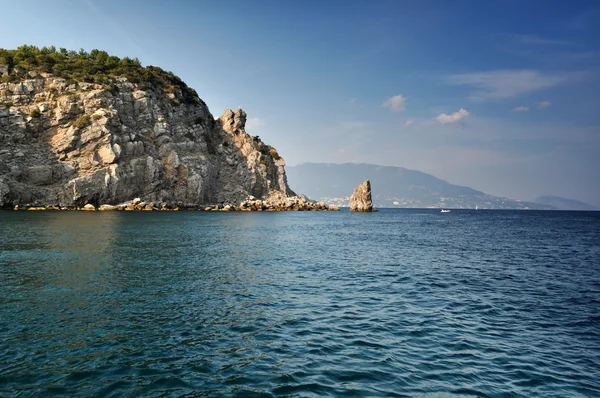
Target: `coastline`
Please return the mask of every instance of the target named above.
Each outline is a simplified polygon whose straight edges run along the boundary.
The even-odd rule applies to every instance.
[[[334,205],[328,205],[323,202],[310,202],[302,198],[296,197],[289,197],[282,200],[262,200],[251,197],[238,205],[226,204],[200,205],[174,205],[166,203],[161,203],[147,202],[137,198],[131,201],[115,205],[105,204],[97,206],[90,204],[82,206],[40,205],[26,205],[22,206],[16,205],[11,209],[14,211],[131,211],[212,211],[221,211],[225,212],[234,211],[264,211],[271,212],[294,211],[339,211],[339,207]]]

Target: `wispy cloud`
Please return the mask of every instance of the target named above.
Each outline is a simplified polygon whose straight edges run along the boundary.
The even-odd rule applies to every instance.
[[[342,137],[347,141],[361,139],[364,137],[369,137],[376,128],[375,124],[366,121],[356,120],[343,120],[328,126],[324,126],[320,134],[327,137],[332,137],[338,140]]]
[[[406,108],[406,99],[408,99],[400,94],[397,95],[392,97],[386,100],[382,105],[384,107],[388,107],[392,110],[396,112],[404,111]]]
[[[529,107],[525,106],[519,106],[515,108],[514,107],[513,111],[520,112],[525,112],[529,110]]]
[[[587,68],[590,62],[597,62],[599,54],[592,48],[587,45],[585,40],[570,40],[563,37],[553,37],[551,38],[528,34],[499,34],[499,48],[504,51],[510,54],[533,62],[532,65],[544,65],[554,70],[562,69],[563,70],[568,70],[579,65],[580,68]]]
[[[495,70],[491,71],[451,75],[448,80],[450,84],[470,86],[477,90],[471,95],[471,99],[480,100],[496,100],[516,97],[521,95],[556,86],[575,79],[576,74],[554,74],[556,75],[545,74],[535,70]]]
[[[262,119],[255,117],[251,118],[248,118],[246,122],[245,129],[248,131],[253,131],[264,125],[264,121]]]
[[[595,26],[600,15],[600,7],[595,7],[587,10],[570,19],[566,24],[567,28],[578,30],[587,30],[591,28],[589,27]]]
[[[561,46],[570,45],[576,44],[568,40],[552,39],[545,38],[535,35],[514,35],[521,43],[525,44],[536,45],[555,46],[557,45]]]
[[[406,120],[404,124],[405,127],[407,127],[411,126],[414,122],[414,120]]]
[[[434,118],[436,120],[442,124],[451,124],[460,122],[463,119],[470,115],[470,113],[466,110],[462,108],[460,110],[449,115],[444,113],[443,113]]]
[[[542,102],[538,102],[537,105],[539,109],[545,109],[551,106],[552,105],[551,102],[547,101],[540,101]]]

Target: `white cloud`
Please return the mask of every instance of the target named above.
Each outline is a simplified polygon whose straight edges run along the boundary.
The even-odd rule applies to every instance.
[[[444,113],[443,113],[434,118],[436,120],[442,124],[451,124],[460,122],[460,121],[471,114],[468,111],[463,108],[460,109],[460,110],[449,115]]]
[[[471,95],[471,99],[482,100],[503,99],[510,98],[559,85],[576,78],[576,74],[548,75],[535,70],[495,70],[493,71],[471,73],[452,75],[448,80],[451,84],[471,86],[477,90]]]
[[[514,107],[513,111],[520,112],[524,112],[529,110],[529,107],[523,106],[519,106],[515,108]]]
[[[249,131],[255,130],[261,126],[264,125],[264,121],[262,119],[254,117],[255,118],[250,118],[246,120],[245,128],[248,132]]]
[[[408,98],[401,96],[403,95],[399,94],[388,99],[381,105],[384,107],[388,107],[394,111],[398,112],[400,111],[404,111],[406,108],[406,99]]]
[[[406,122],[405,120],[404,126],[407,127],[411,126],[414,122],[414,120],[407,120]]]
[[[539,109],[545,109],[551,106],[551,102],[547,101],[542,101],[537,103]]]

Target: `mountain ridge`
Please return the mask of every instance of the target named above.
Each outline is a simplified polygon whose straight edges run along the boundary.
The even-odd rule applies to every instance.
[[[304,162],[287,168],[287,175],[291,185],[299,192],[311,198],[338,205],[347,206],[347,200],[354,186],[366,179],[370,179],[373,186],[374,205],[380,207],[441,208],[522,209],[554,209],[553,206],[493,196],[470,187],[452,184],[430,174],[397,166],[385,166],[366,163],[320,163]]]

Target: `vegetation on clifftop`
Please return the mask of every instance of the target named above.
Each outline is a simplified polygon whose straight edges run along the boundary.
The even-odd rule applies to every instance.
[[[25,45],[19,47],[15,50],[0,49],[0,65],[8,68],[7,73],[0,76],[0,82],[17,82],[27,77],[28,72],[48,73],[68,80],[66,81],[105,84],[109,85],[115,77],[125,77],[131,82],[143,87],[149,84],[162,86],[170,92],[174,92],[176,87],[180,89],[183,103],[199,103],[200,101],[195,90],[189,87],[177,76],[158,67],[150,66],[143,67],[138,59],[126,57],[122,58],[110,55],[105,51],[95,49],[88,52],[82,49],[78,52],[61,48],[57,50],[54,46],[38,48],[34,46]]]

